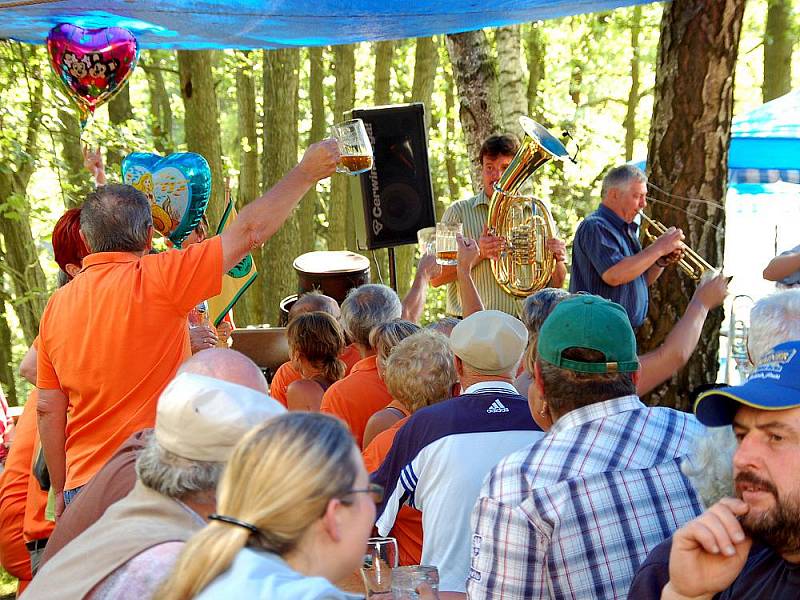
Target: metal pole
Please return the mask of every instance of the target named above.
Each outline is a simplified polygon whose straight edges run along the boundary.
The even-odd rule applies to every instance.
[[[397,292],[397,285],[396,262],[395,253],[393,247],[389,247],[388,252],[389,270],[390,286]]]

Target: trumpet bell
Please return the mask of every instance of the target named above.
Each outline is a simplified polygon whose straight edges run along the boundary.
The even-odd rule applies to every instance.
[[[682,257],[675,265],[695,281],[699,281],[706,272],[714,271],[714,268],[696,252],[688,246],[685,246]],[[642,220],[640,231],[642,235],[649,243],[653,243],[656,239],[665,233],[667,229],[665,225],[658,221],[651,218],[644,213],[640,211],[639,214]]]

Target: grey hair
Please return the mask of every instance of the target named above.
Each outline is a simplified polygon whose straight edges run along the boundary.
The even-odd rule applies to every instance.
[[[136,472],[138,477],[144,485],[165,496],[179,499],[191,494],[202,492],[214,492],[221,477],[225,464],[221,462],[212,462],[196,461],[184,458],[164,449],[157,442],[153,432],[146,438],[146,445],[139,455],[136,462]]]
[[[634,165],[625,164],[610,169],[602,181],[601,194],[602,199],[606,198],[610,190],[624,187],[635,181],[643,183],[647,183],[647,178],[643,171]]]
[[[341,306],[341,320],[343,328],[352,341],[370,349],[370,333],[375,326],[401,317],[402,309],[400,300],[396,292],[390,287],[380,284],[368,284],[351,289]]]
[[[562,289],[554,288],[544,288],[529,296],[524,302],[521,309],[521,319],[528,332],[528,342],[523,357],[524,365],[527,372],[532,375],[534,362],[536,357],[539,332],[545,320],[550,314],[558,303],[572,294]]]
[[[449,338],[454,327],[460,323],[460,319],[453,317],[443,317],[437,321],[430,323],[426,328],[440,333]]]
[[[732,466],[733,456],[737,447],[737,441],[731,426],[708,428],[705,435],[698,438],[688,460],[684,460],[681,466],[681,471],[688,477],[704,503],[705,507],[710,507],[722,498],[733,495],[733,470]]]
[[[386,362],[394,348],[404,339],[414,334],[421,329],[418,325],[409,321],[401,319],[396,319],[376,326],[370,333],[369,339],[370,347],[374,349],[377,357],[376,362],[381,369],[385,368]]]
[[[153,224],[150,204],[144,193],[129,185],[112,184],[99,187],[88,195],[81,210],[80,221],[80,228],[89,247],[92,252],[139,252],[148,248],[150,229]]]
[[[790,289],[775,293],[756,302],[750,313],[750,324],[747,341],[747,347],[752,363],[757,366],[761,357],[777,345],[789,341],[800,340],[800,289]]]

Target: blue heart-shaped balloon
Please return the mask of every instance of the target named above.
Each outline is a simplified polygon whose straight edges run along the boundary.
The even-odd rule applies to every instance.
[[[212,178],[209,164],[201,155],[194,153],[175,153],[165,157],[149,153],[131,153],[122,161],[122,172],[123,182],[133,186],[146,194],[151,204],[155,229],[177,246],[186,238],[199,223],[210,199]]]

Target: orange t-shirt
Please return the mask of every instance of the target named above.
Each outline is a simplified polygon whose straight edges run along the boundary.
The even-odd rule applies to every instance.
[[[23,525],[28,489],[28,479],[36,479],[30,476],[37,428],[35,405],[36,390],[29,395],[28,401],[17,423],[15,437],[5,464],[5,469],[0,478],[0,563],[10,574],[25,582],[31,579],[30,557],[23,538]]]
[[[423,534],[421,512],[405,505],[400,508],[394,525],[389,535],[397,539],[400,565],[417,565],[421,563],[421,557],[423,541]],[[377,471],[391,448],[395,436],[400,427],[408,420],[407,416],[394,424],[388,429],[378,434],[361,454],[363,458],[367,471],[371,473]]]
[[[187,322],[188,312],[202,300],[220,294],[222,278],[222,241],[218,235],[183,250],[173,250],[141,257],[125,252],[90,253],[83,261],[83,269],[69,284],[53,293],[40,322],[37,387],[41,389],[62,389],[68,399],[66,434],[66,490],[84,485],[134,431],[154,426],[157,399],[183,361],[190,356]]]
[[[289,385],[295,381],[301,379],[300,374],[291,366],[291,361],[287,361],[278,368],[270,384],[270,395],[288,408],[287,399],[287,390]],[[352,368],[361,358],[360,353],[354,343],[345,347],[339,358],[346,364],[345,377],[349,374]]]
[[[324,394],[320,408],[321,412],[335,415],[345,421],[354,437],[360,449],[362,445],[364,431],[368,420],[376,412],[393,401],[383,381],[378,374],[376,362],[377,357],[373,355],[361,360],[354,365],[349,375],[343,379],[334,383]]]

